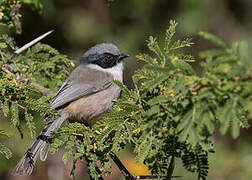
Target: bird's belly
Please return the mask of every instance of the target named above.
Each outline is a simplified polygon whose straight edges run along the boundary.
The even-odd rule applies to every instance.
[[[108,88],[91,95],[87,96],[84,97],[70,103],[66,108],[70,116],[69,121],[74,122],[76,121],[81,122],[87,123],[90,125],[94,124],[99,117],[105,113],[111,108],[112,104],[112,100],[118,98],[120,94],[120,89],[117,85],[113,85]]]

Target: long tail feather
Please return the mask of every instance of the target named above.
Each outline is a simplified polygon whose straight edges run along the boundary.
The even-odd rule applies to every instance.
[[[34,166],[39,154],[40,154],[41,159],[44,160],[46,159],[48,150],[49,150],[49,146],[48,137],[51,137],[51,132],[57,130],[68,116],[68,114],[64,112],[61,112],[59,117],[52,122],[49,122],[48,124],[42,131],[38,137],[37,140],[35,140],[16,166],[14,170],[12,171],[12,175],[29,175],[32,173]]]

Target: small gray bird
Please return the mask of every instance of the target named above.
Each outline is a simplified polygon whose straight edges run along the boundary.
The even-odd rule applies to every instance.
[[[123,64],[122,60],[129,56],[126,54],[120,53],[119,49],[113,44],[103,43],[95,46],[86,51],[82,57],[80,65],[74,69],[58,91],[51,103],[50,107],[59,111],[60,117],[50,117],[45,120],[47,124],[40,134],[27,151],[12,172],[13,175],[31,175],[34,165],[39,154],[42,161],[46,159],[51,137],[51,132],[57,130],[62,124],[66,120],[74,122],[78,121],[90,126],[96,122],[99,118],[111,108],[112,104],[112,100],[119,97],[121,89],[117,86],[113,84],[113,80],[123,81]]]

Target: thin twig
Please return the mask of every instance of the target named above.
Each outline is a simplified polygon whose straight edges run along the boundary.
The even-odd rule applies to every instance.
[[[8,74],[15,75],[13,73],[4,67],[2,67],[3,72],[7,73]]]
[[[37,83],[33,82],[30,84],[35,88],[37,88],[42,94],[47,96],[48,95],[52,95],[56,94],[52,91],[48,89]],[[3,66],[2,69],[2,71],[8,74],[15,75],[12,71],[8,70],[7,68]],[[23,76],[25,79],[25,81],[30,81],[30,80],[23,75]],[[9,64],[8,66],[10,66]]]
[[[76,136],[80,137],[84,137],[84,135],[79,133],[72,133],[70,134]]]
[[[125,177],[126,180],[130,180],[143,179],[160,179],[167,178],[165,179],[170,178],[179,178],[182,176],[173,176],[169,177],[167,176],[163,176],[157,175],[159,176],[147,175],[132,175],[122,163],[118,157],[113,153],[110,153],[110,156],[111,158],[115,163],[118,167]]]
[[[133,175],[135,179],[166,179],[169,177],[167,176],[159,176],[145,175]],[[180,178],[183,176],[171,176],[171,178]]]
[[[49,95],[54,95],[56,94],[52,91],[48,89],[37,83],[33,83],[35,82],[31,83],[32,86],[38,89],[39,89],[39,90],[42,94],[46,96]]]
[[[35,44],[50,34],[55,30],[50,30],[52,31],[48,31],[48,32],[43,34],[30,42],[26,44],[22,47],[15,51],[14,54],[19,54]]]
[[[43,34],[37,38],[28,43],[14,52],[14,54],[19,54],[35,44],[53,32],[55,30],[50,30],[52,31],[48,31],[48,32]],[[48,89],[37,83],[33,82],[31,83],[33,87],[39,89],[39,90],[42,94],[48,96],[46,95],[51,95],[55,94],[54,92]],[[9,70],[5,67],[3,65],[2,70],[2,71],[8,74],[15,75],[12,71],[12,69],[13,69],[11,64],[6,64],[10,70]],[[22,75],[27,82],[30,81],[28,78],[23,75]]]
[[[204,84],[202,85],[198,85],[191,90],[193,93],[197,93],[201,88],[208,87],[215,87],[218,85],[214,84]]]
[[[119,159],[114,153],[110,153],[110,156],[112,160],[113,160],[120,170],[123,175],[124,175],[126,180],[135,180],[135,178],[127,169],[122,163]]]

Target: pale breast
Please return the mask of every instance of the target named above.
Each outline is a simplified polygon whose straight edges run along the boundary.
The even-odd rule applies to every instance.
[[[81,121],[87,123],[91,125],[94,124],[97,119],[102,115],[107,112],[112,105],[112,100],[118,98],[120,94],[120,90],[121,91],[119,87],[115,85],[111,85],[110,87],[106,89],[91,95],[79,99],[75,101],[70,103],[66,108],[70,116],[69,120],[72,121]]]

